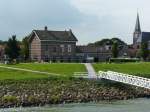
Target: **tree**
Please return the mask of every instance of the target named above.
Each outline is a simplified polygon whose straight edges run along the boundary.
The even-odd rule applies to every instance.
[[[112,48],[112,52],[113,58],[117,58],[118,56],[119,51],[118,50],[118,42],[116,41],[114,42],[113,43]]]
[[[97,41],[94,43],[90,43],[87,45],[94,46],[102,46],[108,44],[106,45],[110,44],[108,45],[113,45],[114,42],[117,42],[119,46],[120,45],[127,45],[125,42],[118,38],[113,38],[111,39],[103,39],[99,41]]]
[[[104,45],[108,43],[111,44],[111,40],[109,39],[103,39],[100,41],[98,41],[94,43],[96,47],[97,46],[101,46]]]
[[[12,62],[13,59],[17,59],[19,57],[20,53],[20,49],[19,42],[17,40],[15,35],[13,35],[11,39],[10,37],[7,43],[6,42],[5,55],[6,53]]]
[[[5,41],[0,40],[0,45],[4,45],[8,42]]]
[[[24,58],[26,61],[29,57],[29,37],[25,37],[24,39],[23,37],[22,43],[21,54]]]
[[[146,43],[141,43],[140,53],[140,57],[144,60],[146,60],[149,55],[148,44]]]
[[[113,42],[117,42],[119,45],[126,45],[126,43],[120,39],[118,38],[112,38],[111,41],[113,45]]]

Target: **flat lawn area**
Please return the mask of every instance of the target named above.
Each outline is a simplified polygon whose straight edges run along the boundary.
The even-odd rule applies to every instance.
[[[103,63],[93,64],[93,66],[97,72],[101,70],[102,71],[110,71],[108,70],[118,72],[131,74],[132,75],[136,75],[138,76],[150,78],[150,63],[146,62],[148,63],[144,62],[146,63],[142,62],[144,63],[140,62],[142,63],[129,63],[115,64],[117,63],[107,64]]]
[[[21,63],[23,64],[9,65],[4,65],[2,66],[7,66],[11,67],[20,68],[34,70],[43,72],[47,72],[52,73],[59,74],[63,76],[71,76],[75,73],[73,72],[86,72],[86,69],[84,65],[82,64],[69,64],[61,63],[49,64],[33,63]]]
[[[39,74],[27,72],[14,70],[4,69],[5,68],[0,68],[0,80],[5,80],[12,79],[16,80],[31,79],[35,79],[48,78],[49,76],[50,75],[43,74]]]

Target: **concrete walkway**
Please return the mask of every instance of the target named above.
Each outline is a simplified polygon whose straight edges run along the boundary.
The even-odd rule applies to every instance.
[[[91,63],[86,63],[84,64],[86,68],[88,73],[88,77],[91,78],[97,78],[97,74],[94,69]]]
[[[42,74],[51,75],[60,76],[60,74],[51,73],[47,72],[38,71],[26,69],[19,68],[9,67],[4,66],[0,66],[0,68],[8,69],[13,70],[23,71],[28,72]]]

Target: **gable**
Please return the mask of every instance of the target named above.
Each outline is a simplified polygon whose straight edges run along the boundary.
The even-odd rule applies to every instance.
[[[40,43],[40,40],[38,36],[37,36],[35,32],[32,32],[30,35],[29,39],[29,43],[32,43],[34,41],[39,41]]]

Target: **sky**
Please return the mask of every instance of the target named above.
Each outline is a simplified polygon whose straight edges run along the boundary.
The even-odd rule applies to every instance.
[[[150,17],[149,13],[150,7],[149,8],[150,0],[0,0],[0,40],[7,40],[10,36],[15,34],[19,40],[20,40],[27,35],[31,33],[33,29],[44,29],[44,26],[48,26],[48,30],[67,30],[72,29],[73,32],[78,39],[78,45],[82,45],[100,40],[104,38],[110,38],[117,37],[129,44],[132,43],[132,37],[135,26],[137,11],[139,12],[142,31],[150,31]]]

